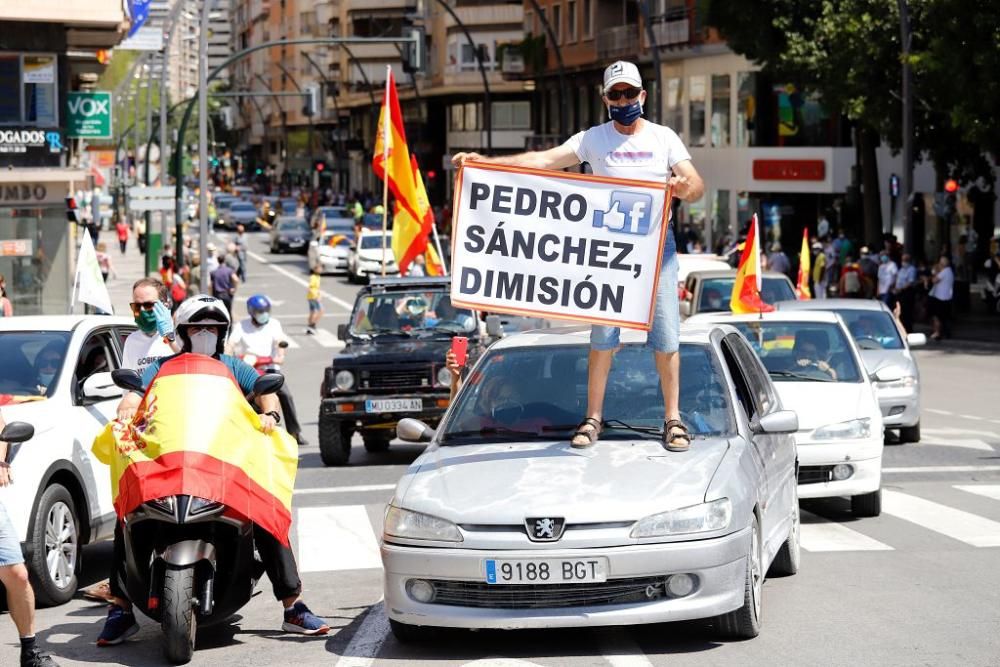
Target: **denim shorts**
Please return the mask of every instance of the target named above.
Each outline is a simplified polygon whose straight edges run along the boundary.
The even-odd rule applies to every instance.
[[[670,353],[678,351],[679,345],[678,261],[672,230],[668,230],[667,240],[663,255],[657,289],[652,327],[647,336],[647,346],[658,352]],[[614,350],[620,343],[620,328],[603,325],[592,325],[590,340],[592,349],[600,351]]]
[[[308,299],[308,304],[310,313],[322,311],[322,307],[321,302],[317,299]]]
[[[16,565],[24,562],[22,550],[16,532],[8,514],[2,502],[0,502],[0,567]]]

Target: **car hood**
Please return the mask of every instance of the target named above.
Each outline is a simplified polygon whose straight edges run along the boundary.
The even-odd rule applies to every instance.
[[[415,462],[399,487],[401,495],[395,501],[399,506],[465,524],[520,524],[529,516],[562,516],[569,523],[633,521],[654,513],[701,503],[715,472],[729,447],[726,439],[698,439],[685,454],[667,453],[658,440],[603,441],[589,450],[573,450],[566,440],[432,447]]]
[[[53,428],[58,421],[52,419],[55,398],[38,400],[31,400],[20,403],[7,403],[2,406],[2,412],[4,420],[7,424],[18,421],[29,423],[35,427],[35,435],[33,439]],[[26,444],[30,446],[32,441],[30,439]]]
[[[342,362],[351,359],[360,364],[388,364],[430,361],[441,364],[451,344],[451,337],[438,337],[418,339],[393,336],[382,336],[376,341],[352,341],[339,355]],[[338,368],[347,364],[337,363]]]
[[[873,373],[882,368],[895,367],[900,368],[904,375],[910,375],[914,376],[918,375],[917,366],[910,353],[905,350],[861,350],[861,356],[866,369],[869,373]]]
[[[776,381],[774,383],[782,402],[784,408],[794,410],[798,416],[799,431],[810,431],[822,426],[867,417],[872,418],[876,412],[870,386],[862,382],[856,383],[814,382],[796,382]]]

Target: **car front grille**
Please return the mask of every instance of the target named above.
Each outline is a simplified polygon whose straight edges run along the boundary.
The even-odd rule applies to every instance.
[[[820,466],[803,466],[799,468],[798,483],[801,484],[823,483],[832,481],[832,471],[834,466],[830,465],[824,465]]]
[[[416,388],[430,386],[430,369],[425,367],[417,368],[398,368],[363,371],[361,381],[362,388],[383,389]]]
[[[602,583],[508,585],[495,585],[479,582],[432,580],[436,593],[433,603],[442,605],[497,609],[538,609],[610,605],[645,602],[665,598],[664,577],[642,577],[610,580]]]

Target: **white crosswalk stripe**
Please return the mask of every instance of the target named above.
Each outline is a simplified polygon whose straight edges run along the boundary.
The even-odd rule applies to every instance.
[[[918,497],[894,491],[883,490],[883,512],[910,522],[973,546],[982,547],[991,547],[1000,546],[1000,523],[980,516]]]
[[[344,341],[337,338],[334,334],[323,328],[317,328],[313,337],[322,347],[329,348],[343,348],[345,345]]]
[[[841,524],[821,518],[808,512],[802,512],[802,519],[800,537],[801,548],[811,552],[854,551],[892,551],[892,547]]]
[[[953,488],[966,492],[982,496],[1000,501],[1000,485],[954,485]]]
[[[298,544],[298,559],[299,569],[302,573],[381,568],[379,550],[372,525],[364,505],[305,507],[296,509],[295,526]]]

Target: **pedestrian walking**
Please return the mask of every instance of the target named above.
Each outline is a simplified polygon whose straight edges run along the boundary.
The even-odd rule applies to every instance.
[[[126,253],[128,237],[129,237],[129,228],[126,222],[119,217],[116,223],[116,231],[120,249],[120,253],[124,256]]]
[[[240,281],[235,269],[228,261],[224,261],[220,265],[210,276],[212,295],[223,302],[232,317],[232,303]]]
[[[309,311],[307,323],[307,334],[312,335],[316,334],[316,327],[323,314],[323,310],[321,302],[321,266],[317,264],[311,268],[311,272],[307,292],[307,299]]]
[[[0,501],[0,582],[6,590],[7,607],[17,630],[20,641],[20,667],[57,667],[57,662],[37,648],[34,624],[35,600],[27,569],[25,565],[20,540],[2,501]],[[0,440],[0,488],[9,486],[13,480],[8,456],[9,444]],[[7,426],[0,414],[0,432]]]
[[[114,270],[110,256],[107,252],[107,245],[103,242],[99,242],[96,247],[96,256],[104,282],[107,282],[110,274],[114,274]]]
[[[894,301],[893,290],[899,270],[896,264],[891,258],[887,250],[883,250],[880,256],[880,261],[877,274],[877,297],[891,309],[895,306]]]
[[[899,319],[904,328],[908,331],[913,331],[918,277],[917,268],[913,265],[911,255],[905,252],[901,257],[902,264],[897,274],[893,291],[894,298],[899,308]]]
[[[11,317],[13,314],[13,310],[12,303],[8,295],[6,285],[6,280],[3,274],[0,274],[0,317]]]
[[[638,68],[631,62],[617,61],[605,70],[601,99],[612,120],[578,133],[560,146],[546,150],[488,159],[475,153],[457,152],[452,161],[457,166],[477,160],[507,165],[548,169],[564,169],[587,161],[596,175],[607,177],[630,178],[666,183],[679,200],[696,201],[704,195],[704,185],[691,160],[690,154],[674,130],[641,118],[646,98]],[[679,356],[678,261],[675,235],[668,233],[662,258],[653,321],[646,343],[653,349],[664,401],[663,445],[670,451],[686,451],[692,443],[688,428],[682,421],[679,408]],[[589,356],[587,410],[571,441],[573,447],[589,447],[597,441],[603,427],[603,401],[614,352],[620,346],[620,328],[594,324],[591,329],[591,348]]]
[[[140,253],[145,254],[147,246],[147,230],[145,220],[143,216],[139,216],[135,221],[134,227],[136,232],[137,244]]]
[[[828,286],[827,273],[827,254],[823,245],[819,242],[815,242],[812,247],[815,252],[812,263],[813,298],[818,299],[826,299]]]
[[[937,341],[951,336],[951,315],[955,278],[949,257],[943,254],[937,264],[930,279],[931,285],[929,295],[929,308],[932,319],[933,331],[930,338]]]
[[[237,227],[237,233],[234,241],[236,249],[236,257],[238,261],[238,275],[241,282],[246,282],[246,260],[248,248],[247,238],[244,225],[240,224]]]
[[[782,248],[780,242],[774,242],[771,247],[771,253],[768,258],[768,264],[771,271],[789,275],[791,267],[791,263],[788,257]]]

